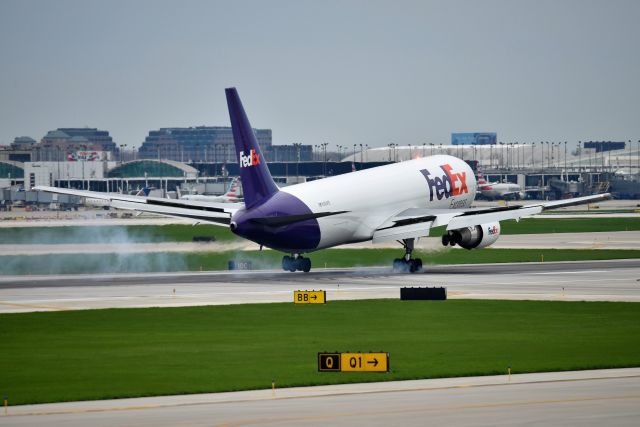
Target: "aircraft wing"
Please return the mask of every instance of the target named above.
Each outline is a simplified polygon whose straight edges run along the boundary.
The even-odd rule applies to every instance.
[[[229,225],[231,216],[245,205],[241,203],[216,203],[201,201],[179,200],[108,193],[43,186],[35,186],[34,190],[105,200],[109,202],[109,206],[119,209],[158,214],[168,216],[191,219],[200,222],[206,222],[221,225]]]
[[[519,194],[520,193],[525,191],[523,190],[519,190],[515,191],[510,191],[502,192],[498,195],[503,196],[507,196]]]
[[[481,208],[472,208],[455,210],[443,209],[414,208],[405,210],[388,219],[376,229],[373,235],[373,243],[411,238],[424,237],[429,236],[429,228],[446,225],[448,230],[452,230],[467,227],[472,227],[477,225],[513,219],[517,221],[521,218],[538,214],[544,211],[605,200],[610,198],[610,193],[595,195],[522,206],[516,206]]]

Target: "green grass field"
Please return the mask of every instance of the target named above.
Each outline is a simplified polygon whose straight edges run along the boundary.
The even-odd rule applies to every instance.
[[[279,387],[340,383],[477,375],[504,374],[510,365],[514,373],[640,366],[640,305],[636,303],[497,301],[466,300],[428,301],[370,300],[330,302],[322,306],[296,306],[292,303],[178,308],[120,309],[18,314],[0,314],[0,367],[0,393],[7,395],[12,404],[269,388],[273,379]],[[384,351],[390,353],[391,373],[317,373],[317,351]]]
[[[231,251],[191,253],[187,252],[169,253],[117,253],[95,254],[68,254],[0,256],[0,274],[6,275],[43,274],[78,274],[144,272],[203,271],[227,270],[229,260],[247,260],[252,262],[252,269],[280,269],[283,253],[265,249],[264,251]],[[434,252],[415,251],[414,255],[422,259],[427,269],[429,264],[463,264],[486,263],[597,260],[640,258],[640,250],[522,249],[497,249],[489,248],[472,251],[450,248],[445,248]],[[330,249],[309,254],[314,268],[330,268],[368,266],[390,266],[393,259],[403,255],[403,249]]]
[[[191,242],[194,236],[214,236],[216,240],[224,242],[241,239],[231,233],[228,228],[211,225],[193,225],[172,224],[174,225],[106,226],[82,227],[75,226],[55,227],[30,227],[2,228],[0,234],[0,244],[33,244],[114,243],[127,242],[131,243],[166,242]],[[640,231],[640,218],[594,218],[548,219],[531,218],[518,221],[502,221],[502,234],[562,233],[574,232]],[[431,236],[439,236],[443,234],[444,227],[438,227],[431,230]]]

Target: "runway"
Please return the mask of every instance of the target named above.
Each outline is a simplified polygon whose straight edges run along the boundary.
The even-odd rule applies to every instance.
[[[569,301],[640,301],[640,260],[605,261],[463,265],[426,265],[426,272],[419,274],[394,274],[387,268],[318,269],[308,274],[272,271],[196,273],[172,273],[72,276],[0,276],[0,312],[50,311],[123,307],[158,307],[280,302],[292,301],[294,289],[326,289],[328,301],[379,298],[399,298],[399,288],[407,286],[447,286],[449,298],[554,300]]]
[[[191,242],[159,242],[151,243],[113,242],[62,244],[0,244],[0,256],[29,255],[123,253],[154,253],[234,251],[258,251],[260,246],[244,239],[228,242],[197,243]],[[503,235],[492,247],[500,249],[538,249],[542,248],[571,249],[638,249],[640,245],[640,231],[624,231],[620,232],[534,234],[522,235]],[[399,248],[398,242],[392,242],[374,245],[370,242],[342,245],[336,249],[363,249]],[[435,251],[442,249],[441,237],[420,238],[415,247],[422,250]]]
[[[114,425],[145,426],[157,425],[218,426],[281,425],[310,426],[322,425],[343,426],[397,425],[408,426],[439,425],[461,426],[482,425],[636,426],[640,415],[640,368],[531,374],[494,376],[326,386],[224,393],[65,403],[11,407],[6,416],[0,416],[0,424],[8,426],[44,425],[51,426],[110,426]]]

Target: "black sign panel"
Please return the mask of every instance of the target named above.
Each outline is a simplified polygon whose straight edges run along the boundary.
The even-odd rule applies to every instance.
[[[341,353],[318,353],[318,371],[325,372],[341,372]]]

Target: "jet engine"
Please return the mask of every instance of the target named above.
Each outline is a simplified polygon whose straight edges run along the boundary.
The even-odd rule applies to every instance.
[[[468,249],[477,249],[489,246],[496,242],[500,234],[500,230],[501,230],[499,222],[491,222],[493,223],[481,224],[476,226],[450,230],[446,234],[442,236],[442,244],[445,246],[449,245],[452,246],[458,245],[463,248]]]

